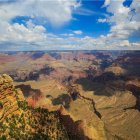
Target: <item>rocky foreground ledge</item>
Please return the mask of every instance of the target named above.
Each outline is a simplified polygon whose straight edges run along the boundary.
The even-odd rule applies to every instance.
[[[12,140],[19,140],[17,139],[22,140],[34,139],[41,140],[45,139],[50,140],[60,140],[65,139],[65,140],[69,139],[68,135],[66,131],[59,118],[59,116],[58,112],[50,112],[49,113],[47,109],[35,108],[35,109],[28,106],[27,102],[26,102],[20,89],[16,89],[13,85],[13,81],[10,76],[9,76],[5,74],[1,76],[0,77],[0,139],[5,140],[5,139]]]
[[[84,122],[80,121],[81,120],[75,122],[71,117],[66,111],[64,107],[62,105],[58,110],[54,111],[48,111],[48,109],[42,108],[34,108],[30,106],[28,106],[28,104],[25,99],[21,90],[14,87],[12,78],[9,76],[5,74],[4,74],[0,76],[0,139],[5,140],[58,140],[92,140],[86,136],[85,137],[84,130],[86,130],[86,125],[85,127]]]

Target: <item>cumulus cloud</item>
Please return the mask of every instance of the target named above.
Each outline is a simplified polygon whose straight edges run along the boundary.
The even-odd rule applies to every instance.
[[[10,3],[8,2],[4,4],[0,4],[0,17],[2,17],[1,20],[10,20],[14,17],[19,16],[28,16],[34,18],[39,17],[43,17],[47,20],[48,20],[53,24],[57,26],[58,25],[65,24],[63,23],[70,21],[72,17],[72,13],[73,9],[74,9],[80,5],[74,0],[56,0],[51,1],[45,0],[46,1],[40,0],[23,0],[25,1],[19,0],[15,0],[17,1],[10,2]]]
[[[40,47],[44,47],[46,43],[47,48],[48,47],[52,47],[54,43],[60,42],[59,43],[59,45],[61,45],[60,41],[64,42],[61,38],[57,37],[54,35],[47,32],[45,27],[42,26],[44,25],[36,25],[31,21],[34,19],[43,19],[51,23],[51,25],[55,26],[61,26],[67,22],[68,22],[73,19],[72,14],[74,9],[78,8],[81,5],[75,0],[57,0],[53,1],[45,0],[47,1],[39,0],[23,0],[25,1],[19,0],[15,0],[11,1],[7,0],[0,0],[0,42],[1,46],[7,46],[7,44],[12,47],[14,46],[18,46],[19,47],[26,44],[27,45],[31,46],[33,43],[34,45],[33,47],[39,46]],[[29,17],[30,20],[25,22],[25,24],[13,23],[12,24],[12,20],[17,17]],[[72,37],[72,34],[68,35]]]
[[[7,34],[8,36],[6,37],[10,39],[9,40],[11,39],[11,41],[14,40],[24,41],[31,42],[39,41],[43,41],[42,38],[43,40],[43,36],[45,36],[45,28],[42,26],[37,26],[33,25],[32,27],[28,26],[30,27],[26,27],[21,24],[21,25],[17,23],[16,22],[13,26],[9,26],[7,30],[8,33]]]
[[[100,23],[105,23],[105,22],[111,25],[109,33],[106,35],[102,35],[101,34],[100,39],[106,44],[107,48],[121,49],[125,48],[126,49],[139,49],[140,45],[140,43],[133,43],[129,42],[129,37],[135,37],[136,35],[139,36],[140,30],[140,5],[139,1],[135,0],[133,0],[131,5],[129,7],[124,5],[125,0],[114,1],[109,0],[105,0],[103,7],[104,9],[105,7],[109,15],[105,18],[99,18],[98,21]]]
[[[132,5],[131,3],[130,7],[124,6],[124,4],[123,4],[125,0],[121,0],[117,1],[110,1],[107,8],[107,12],[112,14],[112,16],[108,16],[108,19],[106,19],[111,25],[110,36],[120,38],[127,38],[133,35],[139,31],[140,31],[140,4],[138,0],[133,0]],[[105,19],[103,20],[98,19],[100,20],[98,21],[105,21]],[[106,1],[105,2],[105,4],[107,0]]]
[[[102,35],[96,38],[87,36],[83,36],[83,32],[80,30],[70,31],[69,33],[65,33],[60,35],[55,35],[47,31],[47,27],[45,27],[41,24],[36,25],[33,21],[35,19],[42,19],[48,22],[52,25],[56,27],[61,26],[66,23],[73,19],[72,15],[76,8],[78,8],[81,6],[80,3],[75,0],[59,0],[51,1],[45,0],[47,1],[39,0],[15,0],[11,1],[7,0],[0,0],[0,50],[36,50],[55,49],[53,50],[60,49],[83,49],[81,50],[90,49],[88,50],[97,49],[140,49],[140,42],[130,42],[128,39],[130,36],[138,34],[140,30],[140,4],[137,0],[133,0],[133,1],[129,8],[123,5],[124,0],[114,1],[106,0],[104,6],[109,14],[106,18],[102,19],[102,18],[98,19],[98,22],[103,23],[107,22],[111,25],[110,32],[106,35]],[[30,18],[24,24],[18,23],[12,23],[12,19],[18,16],[25,16]],[[91,11],[86,11],[86,13],[91,14]],[[82,35],[81,37],[77,37],[77,35]]]

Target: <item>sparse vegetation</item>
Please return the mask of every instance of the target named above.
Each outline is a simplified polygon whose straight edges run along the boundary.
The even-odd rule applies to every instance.
[[[3,108],[3,104],[0,100],[0,109]]]
[[[66,130],[64,128],[63,124],[60,122],[59,117],[57,112],[50,112],[46,109],[40,108],[35,108],[29,107],[26,101],[16,97],[17,95],[18,97],[18,93],[14,94],[15,90],[12,90],[13,94],[12,96],[10,95],[12,101],[16,103],[12,104],[11,105],[17,110],[14,110],[10,112],[10,103],[9,105],[6,112],[7,112],[7,116],[5,112],[3,117],[0,121],[0,140],[12,139],[21,140],[29,139],[32,140],[40,140],[44,139],[51,140],[59,140],[63,139],[67,140],[70,138],[68,138]],[[5,94],[5,99],[9,96],[6,92]],[[2,102],[0,102],[0,106],[2,107],[3,106]],[[7,89],[9,88],[7,84]]]

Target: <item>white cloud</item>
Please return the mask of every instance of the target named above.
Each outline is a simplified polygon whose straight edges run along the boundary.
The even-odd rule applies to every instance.
[[[105,7],[109,5],[110,4],[110,0],[105,0],[103,7]]]
[[[81,35],[83,32],[80,30],[76,30],[72,32],[76,34],[78,35]]]
[[[13,2],[0,4],[0,46],[1,50],[9,49],[18,50],[34,50],[57,49],[81,49],[83,50],[88,49],[92,50],[93,49],[140,49],[140,42],[135,42],[131,43],[127,38],[132,35],[137,33],[140,29],[140,4],[135,0],[132,3],[130,7],[125,7],[123,4],[123,0],[115,1],[108,1],[103,5],[107,7],[107,12],[112,14],[112,16],[109,16],[105,19],[100,18],[97,22],[108,22],[111,26],[110,32],[106,35],[102,35],[99,37],[95,38],[87,36],[79,38],[75,35],[80,35],[84,33],[80,30],[76,30],[69,33],[59,35],[55,35],[47,32],[47,29],[42,25],[35,25],[32,20],[27,21],[25,25],[17,23],[11,24],[11,20],[17,16],[28,16],[33,18],[42,18],[47,21],[49,21],[52,25],[56,26],[60,26],[73,19],[72,14],[74,9],[79,7],[81,5],[75,1],[77,0],[59,0],[51,1],[45,0],[47,1],[39,0],[18,0]]]
[[[52,34],[48,33],[44,27],[40,25],[35,25],[30,21],[29,21],[26,26],[16,23],[13,25],[8,24],[7,29],[4,35],[0,37],[0,46],[3,46],[3,43],[8,49],[17,50],[36,50],[55,49],[53,50],[60,49],[79,49],[83,50],[88,49],[88,50],[99,49],[103,49],[101,50],[108,49],[124,49],[122,48],[129,49],[140,49],[140,43],[136,42],[137,43],[131,43],[127,40],[114,40],[112,36],[111,35],[105,36],[103,35],[97,38],[95,38],[87,36],[80,38],[76,37],[72,34],[65,34],[61,35],[66,37],[65,38]],[[5,50],[5,48],[2,49]],[[7,43],[7,47],[6,45]]]
[[[139,31],[140,31],[140,4],[138,0],[133,0],[132,4],[128,7],[124,6],[123,3],[126,0],[121,0],[117,1],[110,1],[109,5],[108,3],[107,12],[108,12],[114,15],[108,17],[108,19],[106,19],[111,25],[110,36],[113,36],[117,38],[127,38]],[[100,20],[99,18],[99,21],[106,21],[104,20]],[[105,2],[106,4],[106,1]]]
[[[48,33],[45,28],[41,25],[36,25],[32,23],[32,20],[27,21],[25,25],[17,23],[12,24],[11,20],[16,17],[19,16],[27,16],[33,19],[39,18],[43,18],[44,20],[49,21],[52,25],[56,26],[60,26],[73,19],[72,14],[74,9],[79,7],[81,5],[75,0],[57,0],[53,1],[45,0],[47,1],[39,0],[23,0],[25,1],[19,0],[15,0],[17,1],[10,1],[12,2],[6,1],[0,1],[0,40],[1,48],[4,44],[6,47],[8,43],[8,45],[13,47],[14,48],[19,47],[26,44],[26,45],[31,46],[31,44],[35,44],[30,49],[36,48],[36,46],[43,47],[44,47],[44,49],[56,47],[57,43],[59,47],[62,44],[64,44],[63,41],[65,42],[65,40],[53,34]],[[69,36],[73,36],[72,32]],[[25,49],[27,49],[26,47],[25,45]]]
[[[35,27],[34,23],[32,27],[25,27],[22,23],[21,25],[17,23],[16,23],[12,25],[8,24],[6,29],[5,30],[3,35],[0,34],[0,41],[3,42],[1,41],[5,42],[3,41],[7,42],[5,41],[17,42],[21,41],[22,42],[32,42],[43,41],[43,39],[45,36],[45,28],[42,26],[40,26],[36,25]]]
[[[100,18],[98,20],[99,23],[103,23],[107,22],[107,19],[105,17],[104,19]]]
[[[58,26],[63,24],[66,22],[70,21],[72,18],[72,14],[73,10],[79,6],[79,3],[76,2],[76,0],[58,0],[52,1],[48,0],[42,1],[44,0],[27,0],[21,1],[23,0],[19,0],[14,2],[8,3],[8,2],[0,5],[0,14],[1,20],[5,20],[8,21],[17,16],[28,16],[34,18],[38,17],[42,17],[50,21],[53,25]]]
[[[130,42],[127,40],[123,40],[120,44],[121,47],[129,47],[130,46]]]

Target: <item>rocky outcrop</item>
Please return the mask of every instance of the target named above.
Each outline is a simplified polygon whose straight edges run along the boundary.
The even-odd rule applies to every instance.
[[[106,67],[105,72],[111,72],[115,74],[116,75],[121,75],[125,74],[126,70],[119,66],[111,66],[107,68]]]
[[[132,109],[138,109],[140,111],[140,84],[139,81],[129,81],[129,82],[127,82],[127,84],[126,84],[126,88],[128,90],[131,91],[134,96],[136,97],[136,103],[135,106],[131,107],[130,109],[132,108]],[[128,109],[129,109],[129,108]]]
[[[57,140],[63,139],[68,140],[69,138],[65,129],[59,118],[58,112],[56,111],[50,112],[49,113],[47,109],[39,108],[35,108],[29,107],[23,96],[22,92],[18,89],[15,89],[13,85],[13,81],[10,76],[3,74],[5,75],[0,76],[0,127],[0,139],[22,139],[20,140],[29,139],[33,140],[36,139],[50,139],[54,140],[59,139]]]
[[[0,122],[2,122],[12,111],[13,113],[16,112],[18,110],[18,106],[17,103],[16,98],[18,98],[17,90],[15,90],[13,86],[13,82],[11,78],[12,77],[8,77],[10,76],[3,74],[5,75],[0,76],[0,101],[1,105],[0,116]]]

